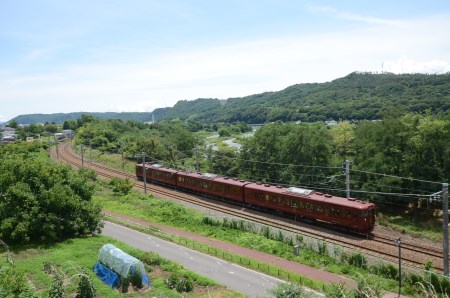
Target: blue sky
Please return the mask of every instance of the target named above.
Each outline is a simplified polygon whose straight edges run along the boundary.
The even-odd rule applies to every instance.
[[[18,115],[36,113],[126,111],[151,111],[156,108],[172,106],[179,100],[238,97],[268,91],[280,90],[297,83],[322,82],[333,80],[354,71],[389,72],[400,73],[444,73],[450,71],[450,4],[449,0],[435,1],[371,1],[365,0],[351,1],[255,0],[153,1],[149,0],[107,1],[16,0],[12,1],[0,0],[0,121],[6,121]]]

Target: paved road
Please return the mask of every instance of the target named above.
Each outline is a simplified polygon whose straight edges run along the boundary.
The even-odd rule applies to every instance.
[[[243,293],[250,297],[270,297],[268,291],[276,286],[283,281],[266,275],[222,260],[175,244],[113,223],[106,222],[102,234],[108,236],[115,238],[141,250],[146,251],[152,251],[157,253],[163,257],[181,263],[186,268],[192,271],[212,279],[232,289]]]

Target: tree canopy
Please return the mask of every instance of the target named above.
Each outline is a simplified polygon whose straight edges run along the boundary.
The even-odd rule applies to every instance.
[[[63,166],[50,162],[40,143],[16,143],[0,147],[0,202],[0,239],[10,243],[47,242],[53,242],[67,238],[90,234],[99,231],[101,218],[100,207],[93,204],[92,199],[94,188],[90,182],[87,175],[82,172],[75,172],[68,166]]]

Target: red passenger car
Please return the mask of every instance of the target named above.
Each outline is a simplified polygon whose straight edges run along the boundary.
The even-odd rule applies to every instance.
[[[154,164],[150,165],[146,165],[146,178],[148,182],[158,183],[167,185],[176,186],[176,174],[178,171],[173,169],[164,167],[158,164]],[[139,180],[143,180],[143,168],[142,164],[136,164],[136,175]]]
[[[318,192],[310,190],[292,187],[288,188],[266,184],[256,183],[252,183],[245,186],[245,200],[246,204],[260,207],[300,217],[315,219],[333,224],[337,224],[347,228],[359,231],[368,231],[373,229],[375,222],[375,204],[352,199],[348,199]]]
[[[197,193],[204,194],[237,202],[243,202],[244,190],[244,185],[250,183],[244,180],[233,179],[226,177],[218,176],[214,174],[203,173],[199,173],[177,172],[178,179],[177,184],[179,188],[188,189]]]

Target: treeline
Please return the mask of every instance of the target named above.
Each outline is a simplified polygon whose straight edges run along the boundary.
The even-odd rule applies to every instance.
[[[450,73],[439,75],[413,74],[402,74],[398,75],[389,73],[376,74],[354,72],[345,77],[324,83],[297,84],[280,91],[257,94],[239,98],[230,98],[225,100],[213,99],[199,99],[191,101],[182,100],[176,103],[173,107],[157,109],[150,113],[90,113],[96,117],[104,119],[120,119],[124,121],[135,121],[140,122],[151,121],[153,115],[155,120],[160,121],[164,119],[177,119],[195,121],[205,123],[215,123],[219,122],[228,123],[242,122],[252,124],[279,121],[299,121],[310,122],[330,120],[370,120],[381,119],[386,112],[394,110],[401,114],[411,112],[421,113],[429,109],[435,114],[447,112],[450,108]],[[76,121],[84,113],[72,113],[68,114],[45,114],[23,115],[13,119],[22,124],[53,122],[60,123],[69,120]]]
[[[209,152],[210,160],[208,164],[213,171],[225,175],[236,176],[247,179],[279,184],[300,186],[345,196],[345,180],[343,164],[344,160],[351,160],[351,187],[354,197],[374,200],[380,203],[391,203],[400,205],[428,203],[426,195],[441,190],[440,183],[431,183],[423,181],[445,182],[450,180],[450,117],[434,115],[430,113],[424,115],[410,113],[400,117],[388,115],[380,122],[363,121],[354,125],[344,120],[331,128],[321,123],[309,124],[299,124],[278,122],[266,125],[257,131],[254,137],[246,141],[240,153],[226,152]],[[404,179],[399,177],[407,177],[415,179]]]
[[[234,125],[218,124],[211,125],[197,122],[165,121],[150,125],[130,121],[126,122],[119,120],[103,120],[90,116],[84,116],[77,130],[76,142],[86,144],[102,151],[119,152],[123,146],[126,157],[137,160],[144,151],[150,161],[164,162],[167,166],[190,170],[194,169],[194,147],[198,146],[202,149],[199,154],[201,170],[214,173],[276,184],[293,185],[345,196],[345,183],[344,170],[342,165],[345,160],[351,160],[351,182],[352,196],[360,198],[404,206],[411,203],[415,206],[427,203],[428,195],[441,189],[440,182],[450,181],[450,115],[435,115],[429,111],[423,114],[409,113],[399,117],[395,114],[386,114],[381,121],[362,121],[355,123],[344,121],[330,127],[320,122],[309,124],[284,123],[280,121],[265,125],[256,132],[254,137],[243,140],[243,148],[238,152],[227,150],[215,151],[205,145],[197,131],[217,131],[217,135],[224,136],[248,131],[249,127],[242,123]],[[438,183],[423,182],[434,181]],[[405,177],[414,179],[397,178]]]

